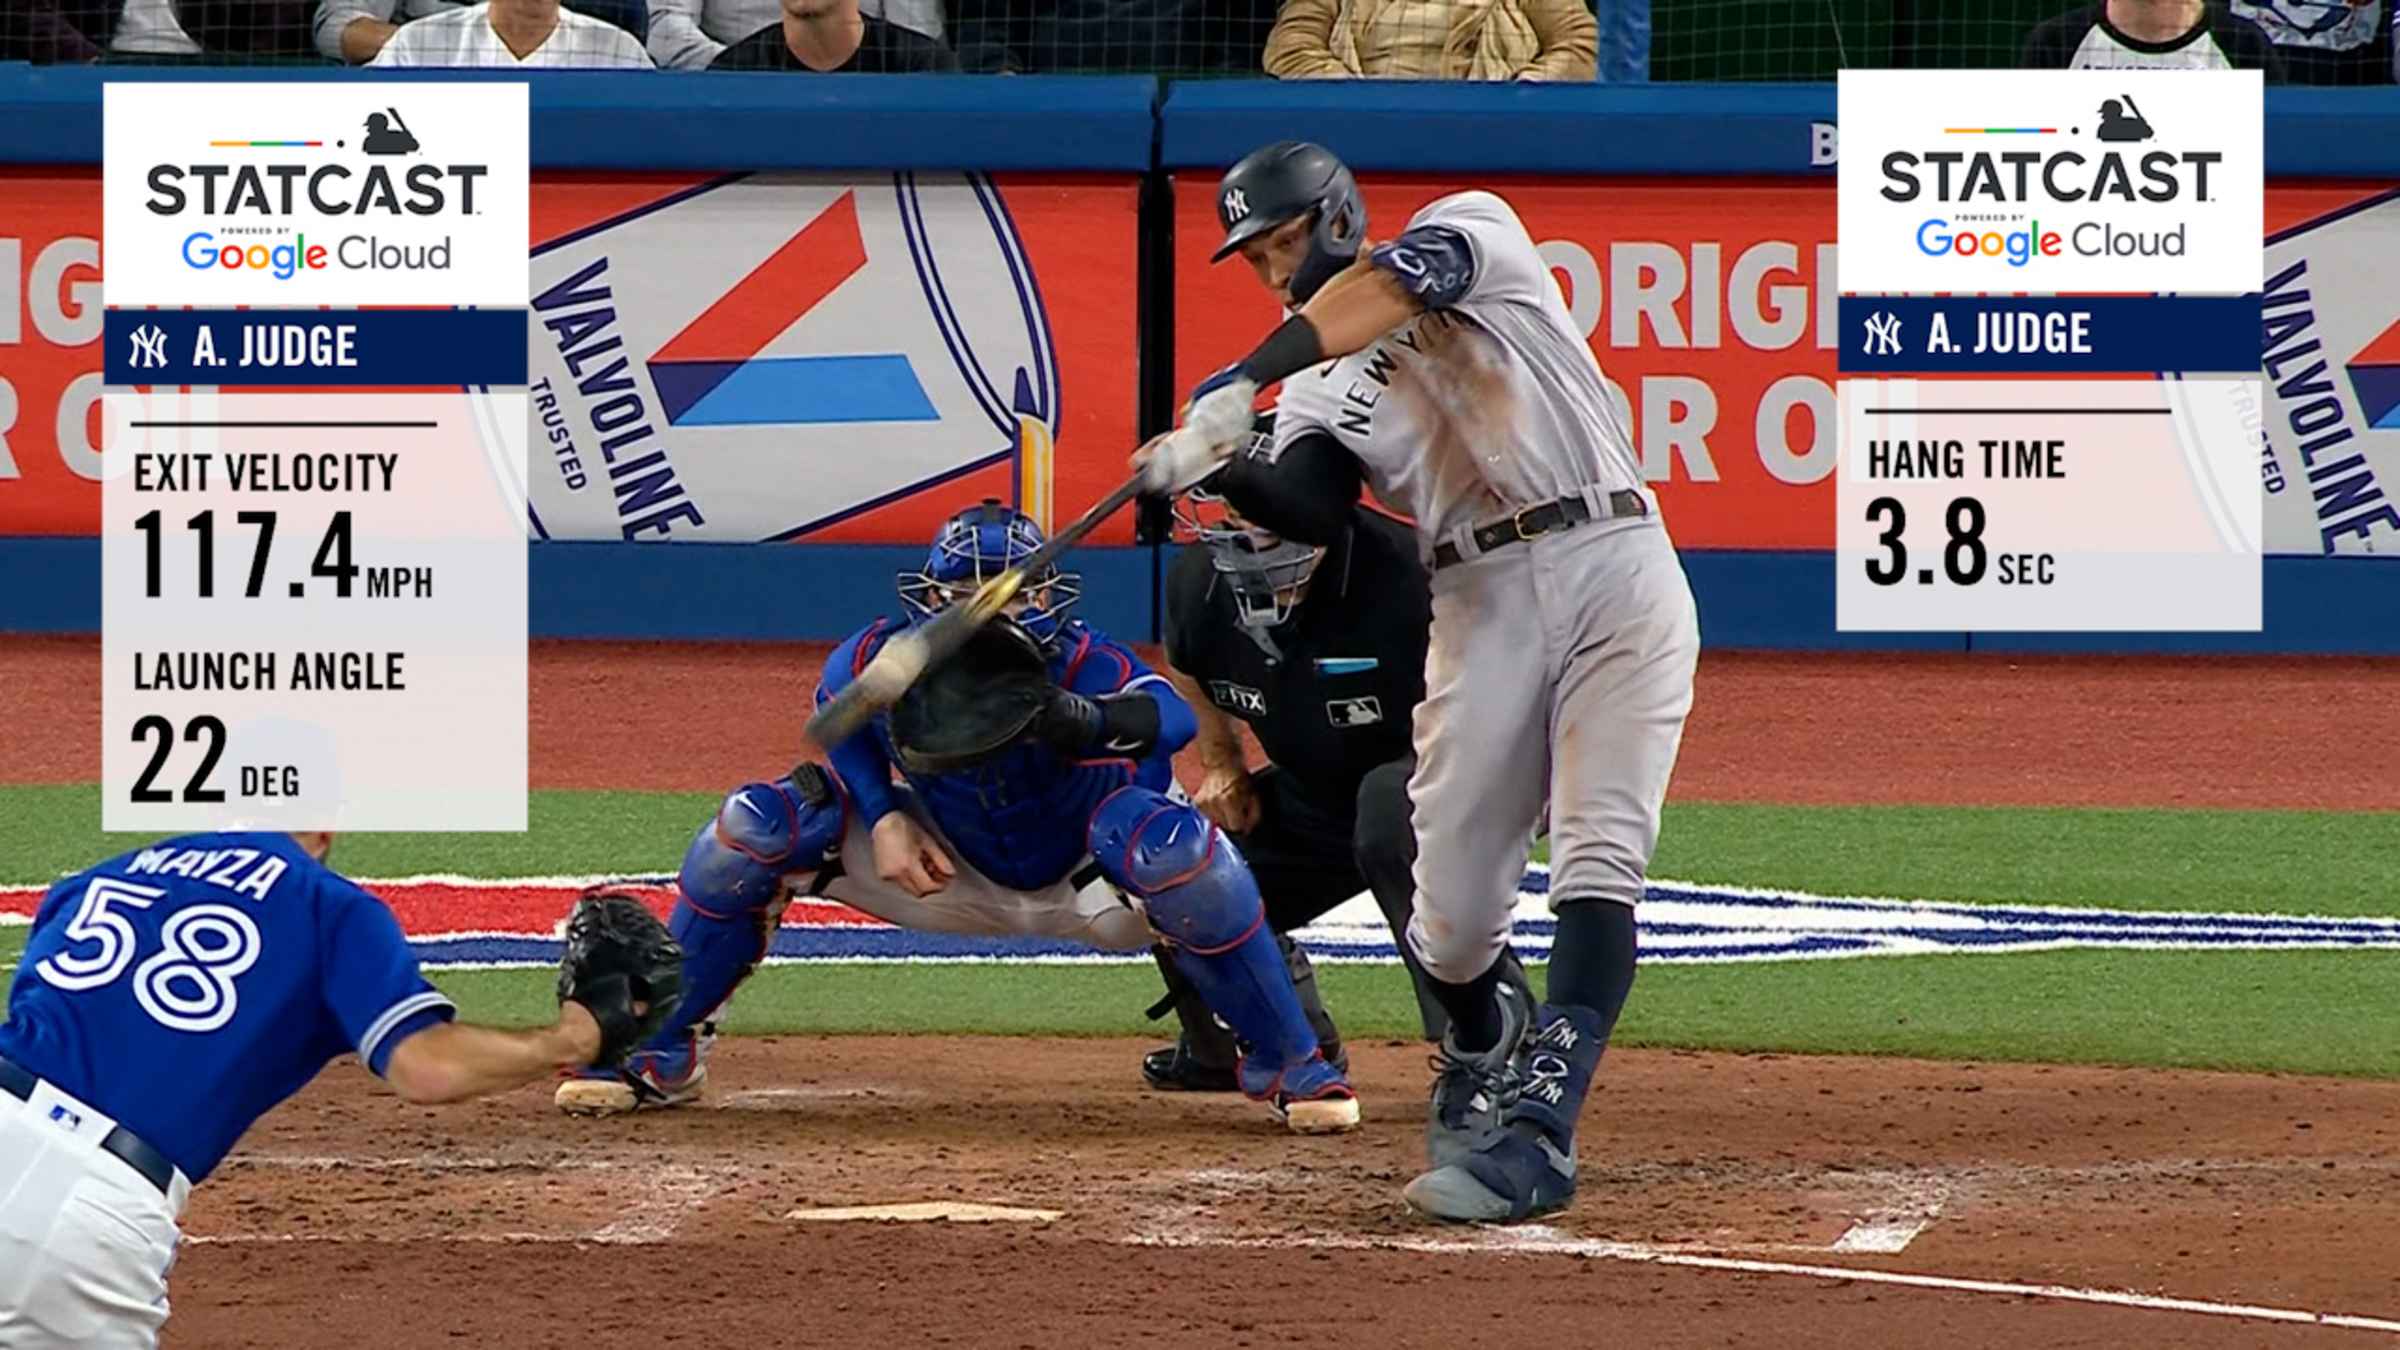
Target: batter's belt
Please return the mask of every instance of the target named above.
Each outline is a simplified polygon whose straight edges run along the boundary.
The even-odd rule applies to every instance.
[[[1628,489],[1602,493],[1595,489],[1520,509],[1507,517],[1458,532],[1462,536],[1438,544],[1432,552],[1436,569],[1460,563],[1510,545],[1599,520],[1651,514],[1650,501],[1644,493]]]

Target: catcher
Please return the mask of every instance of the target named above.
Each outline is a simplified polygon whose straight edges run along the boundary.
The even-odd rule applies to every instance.
[[[905,928],[949,933],[1039,935],[1119,951],[1167,943],[1177,969],[1242,1043],[1235,1077],[1244,1094],[1267,1103],[1297,1133],[1334,1133],[1356,1127],[1359,1107],[1343,1072],[1322,1053],[1241,852],[1191,806],[1168,796],[1172,755],[1195,734],[1191,707],[1125,647],[1066,614],[1080,594],[1079,578],[1053,568],[1029,579],[1004,616],[985,626],[958,655],[920,679],[894,709],[830,751],[833,772],[805,763],[781,780],[736,789],[690,844],[680,870],[671,930],[686,951],[684,1010],[622,1067],[588,1073],[559,1086],[557,1106],[572,1114],[608,1114],[693,1100],[703,1091],[714,1016],[761,959],[782,910],[795,892],[826,895]],[[877,619],[834,650],[816,697],[821,705],[859,674],[882,644],[1035,552],[1044,535],[1029,518],[990,499],[946,521],[922,571],[898,578],[907,621]]]
[[[659,922],[635,899],[588,892],[568,919],[556,1025],[514,1032],[456,1022],[450,1000],[426,983],[394,917],[378,898],[325,866],[333,834],[242,832],[174,837],[98,864],[52,886],[37,912],[0,1027],[0,1345],[22,1350],[74,1347],[154,1347],[168,1311],[167,1285],[185,1200],[254,1122],[346,1050],[411,1103],[447,1102],[502,1091],[576,1065],[615,1063],[676,1011],[682,955]]]

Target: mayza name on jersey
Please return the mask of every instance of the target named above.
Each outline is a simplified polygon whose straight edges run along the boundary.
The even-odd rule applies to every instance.
[[[251,848],[231,847],[222,849],[154,848],[141,850],[126,868],[128,875],[179,876],[217,885],[264,902],[272,888],[288,869],[286,859]]]
[[[2123,155],[2113,151],[2100,154],[2096,165],[2081,152],[2069,150],[2046,155],[2028,151],[1929,152],[1893,151],[1883,158],[1886,181],[1880,195],[1893,202],[1917,201],[1924,187],[1915,171],[1927,165],[1935,172],[1936,200],[1945,203],[2027,204],[2036,165],[2046,201],[2070,202],[2107,200],[2165,202],[2180,200],[2186,186],[2180,170],[2191,168],[2191,199],[2209,201],[2209,169],[2223,160],[2218,151],[2146,152],[2138,161],[2144,185],[2136,188]]]
[[[152,166],[146,180],[154,195],[145,205],[151,213],[165,217],[181,213],[190,203],[184,180],[198,180],[201,213],[208,216],[292,215],[298,193],[304,189],[308,206],[321,215],[368,214],[430,216],[440,214],[451,205],[446,184],[457,183],[456,209],[460,215],[476,213],[475,187],[488,170],[486,165],[414,165],[405,170],[406,199],[402,198],[385,165],[369,165],[357,185],[350,182],[357,174],[345,165],[160,165]]]

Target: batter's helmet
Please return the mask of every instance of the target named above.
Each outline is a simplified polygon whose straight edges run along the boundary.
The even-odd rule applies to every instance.
[[[980,584],[1024,560],[1045,543],[1044,532],[1031,518],[991,497],[947,520],[933,542],[923,571],[898,573],[897,588],[904,604],[919,618],[928,617],[949,603],[971,594]],[[1012,605],[1011,613],[1044,646],[1056,641],[1064,612],[1080,598],[1080,577],[1051,565],[1027,579],[1017,595],[1030,600],[1021,610]]]
[[[1354,260],[1366,236],[1367,212],[1351,172],[1332,152],[1312,143],[1283,141],[1253,151],[1224,175],[1217,194],[1217,211],[1226,234],[1211,261],[1222,261],[1250,240],[1302,215],[1315,214],[1309,252],[1289,282],[1293,304],[1304,304],[1315,291]]]

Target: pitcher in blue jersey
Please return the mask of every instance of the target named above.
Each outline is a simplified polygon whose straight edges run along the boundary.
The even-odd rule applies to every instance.
[[[1234,844],[1186,803],[1171,796],[1173,754],[1195,734],[1192,709],[1128,649],[1066,613],[1081,592],[1077,577],[1051,569],[1023,586],[1008,616],[1039,648],[1053,684],[1023,737],[978,764],[939,773],[910,768],[886,714],[831,751],[832,773],[810,763],[782,779],[738,788],[695,836],[682,863],[671,931],[685,951],[683,1010],[618,1072],[593,1072],[560,1085],[557,1105],[573,1114],[607,1114],[695,1099],[705,1084],[705,1058],[716,1012],[761,959],[782,910],[793,893],[824,894],[907,929],[953,933],[1046,936],[1113,950],[1137,950],[1165,941],[1176,964],[1243,1044],[1238,1082],[1302,1134],[1355,1129],[1359,1108],[1341,1067],[1323,1054],[1246,864]],[[1044,535],[1030,518],[990,500],[945,522],[922,572],[900,576],[906,620],[877,619],[836,648],[816,695],[820,704],[846,685],[892,635],[936,613],[1041,547]]]
[[[395,917],[380,900],[324,865],[332,834],[211,833],[175,838],[114,858],[53,885],[38,908],[0,1027],[0,1347],[153,1347],[168,1310],[166,1280],[189,1187],[206,1177],[256,1119],[305,1085],[334,1056],[350,1051],[411,1103],[448,1102],[502,1090],[593,1062],[605,1038],[592,1009],[567,1001],[551,1028],[508,1032],[456,1023],[451,1001],[425,981]]]

